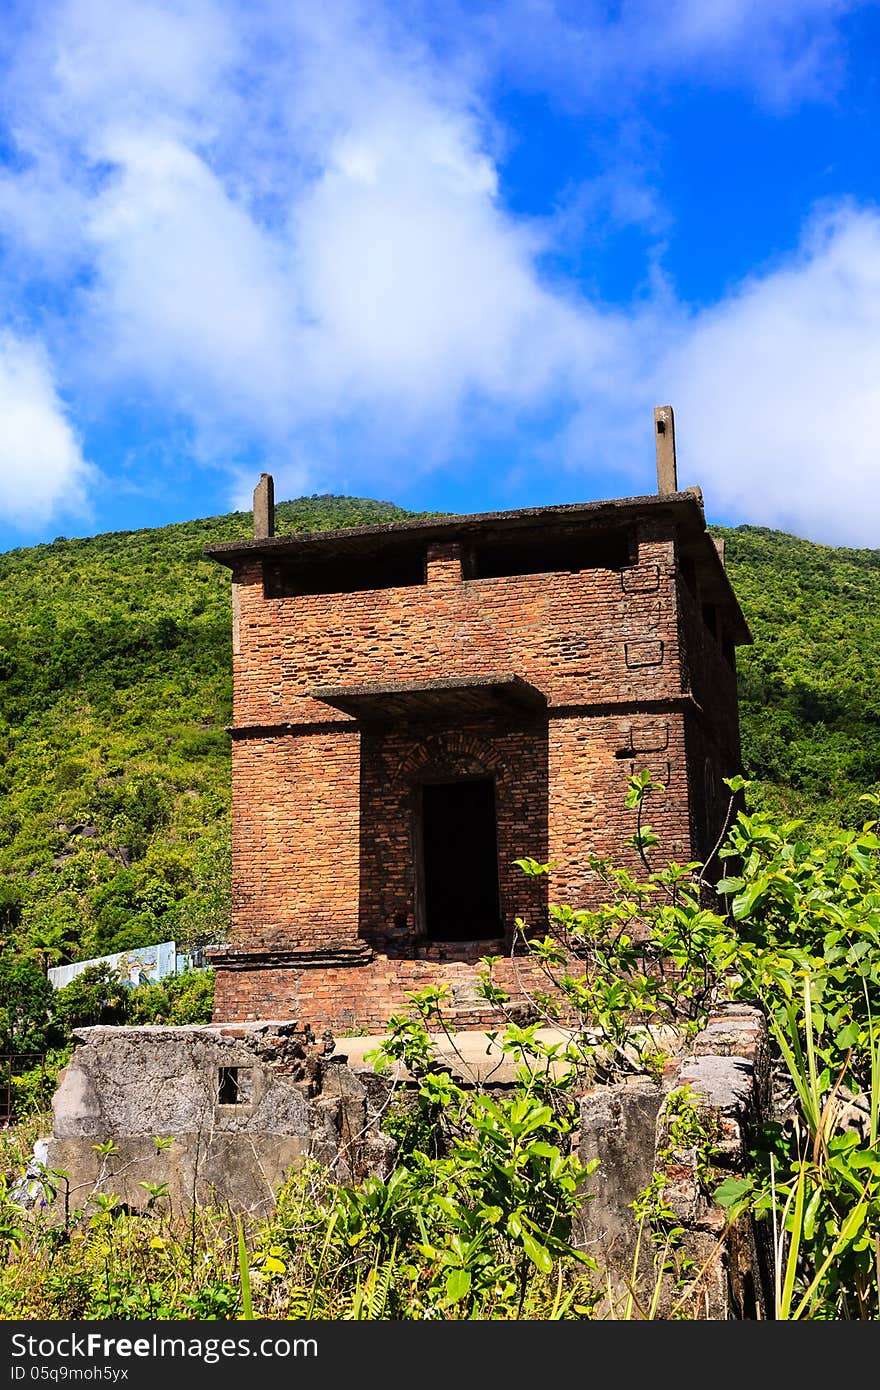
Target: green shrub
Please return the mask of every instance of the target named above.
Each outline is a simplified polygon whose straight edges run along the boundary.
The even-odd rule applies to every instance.
[[[105,963],[87,967],[69,983],[56,991],[52,1002],[54,1017],[65,1038],[69,1039],[73,1029],[100,1024],[116,1025],[125,1023],[129,1017],[131,991]]]
[[[130,1023],[154,1023],[168,1025],[178,1025],[194,1023],[207,1023],[211,1021],[214,997],[215,974],[214,970],[192,970],[156,983],[141,985],[130,993]]]

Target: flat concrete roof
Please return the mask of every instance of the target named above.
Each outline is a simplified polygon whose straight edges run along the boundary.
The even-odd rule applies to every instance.
[[[483,513],[455,514],[363,526],[215,543],[206,546],[203,551],[220,563],[230,565],[250,557],[293,558],[302,547],[314,553],[343,554],[379,549],[375,542],[389,544],[431,540],[452,541],[459,536],[471,537],[476,533],[504,535],[523,529],[565,531],[583,524],[592,527],[622,523],[639,513],[666,511],[698,524],[700,531],[705,529],[702,493],[699,488],[690,488],[678,493],[596,501]]]

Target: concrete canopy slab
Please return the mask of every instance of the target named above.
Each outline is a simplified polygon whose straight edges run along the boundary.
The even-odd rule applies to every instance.
[[[319,700],[366,723],[393,723],[414,719],[425,720],[516,712],[540,713],[546,711],[547,700],[543,692],[516,674],[504,673],[458,679],[440,678],[425,681],[388,683],[352,687],[330,686],[316,687],[309,692],[312,698]]]

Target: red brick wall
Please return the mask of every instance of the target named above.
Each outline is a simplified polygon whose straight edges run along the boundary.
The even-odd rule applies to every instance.
[[[691,763],[726,756],[733,735],[712,728],[731,719],[730,671],[704,631],[699,612],[678,587],[673,539],[660,522],[641,526],[628,568],[462,581],[458,547],[437,544],[428,551],[427,584],[357,593],[264,599],[260,564],[251,562],[236,575],[233,858],[234,920],[229,963],[259,968],[219,968],[215,1018],[296,1016],[315,1027],[379,1027],[405,1003],[405,991],[449,979],[472,1027],[482,1020],[473,993],[475,962],[487,950],[508,951],[516,916],[541,931],[545,922],[548,882],[526,878],[510,861],[524,855],[556,863],[548,890],[553,901],[594,902],[597,886],[586,861],[592,854],[637,864],[624,842],[635,828],[635,815],[624,807],[627,777],[647,765],[666,789],[652,797],[647,818],[660,834],[665,852],[683,860],[693,856],[706,814],[693,805],[698,783]],[[428,944],[418,933],[414,812],[420,782],[435,776],[493,776],[496,784],[503,942]],[[311,688],[489,675],[512,671],[540,688],[548,698],[548,718],[489,718],[459,728],[403,726],[378,733],[308,695]],[[272,962],[244,956],[261,952],[325,952],[310,969],[294,955]],[[692,688],[711,702],[700,721],[687,709]],[[361,964],[339,964],[338,957],[361,951]]]
[[[703,618],[701,607],[685,583],[679,579],[677,591],[682,668],[684,688],[690,691],[707,719],[714,727],[716,737],[732,763],[739,763],[739,743],[735,662],[725,658],[720,640],[709,628]]]
[[[686,750],[689,773],[691,832],[694,857],[704,861],[715,847],[729,808],[730,794],[722,780],[741,772],[741,764],[735,663],[725,655],[720,634],[711,630],[704,619],[701,607],[687,585],[680,579],[678,587],[679,626],[683,673],[695,702],[688,716]],[[717,877],[721,866],[716,860],[711,877]]]
[[[595,570],[575,574],[529,575],[462,581],[459,559],[428,559],[428,584],[364,592],[264,599],[260,563],[252,562],[237,575],[238,649],[234,657],[234,721],[236,726],[345,721],[347,716],[308,696],[309,688],[472,676],[513,671],[542,689],[553,706],[669,696],[681,693],[673,542],[647,535],[638,544],[638,563],[623,571]]]
[[[357,1030],[382,1031],[393,1014],[410,1010],[406,993],[445,983],[451,987],[450,1003],[443,1009],[459,1028],[499,1026],[499,1013],[476,995],[478,950],[458,950],[453,960],[378,957],[367,966],[218,971],[216,1008],[218,1019],[293,1018],[309,1023],[318,1035],[328,1027],[339,1036]],[[542,978],[531,959],[516,958],[503,961],[493,969],[493,979],[509,991],[513,1004],[523,1010],[521,1017],[532,1017],[527,995],[542,986]]]
[[[356,729],[339,726],[303,732],[300,736],[271,735],[232,741],[233,803],[232,855],[234,943],[244,950],[288,948],[294,944],[308,949],[357,936],[360,838],[360,736]]]

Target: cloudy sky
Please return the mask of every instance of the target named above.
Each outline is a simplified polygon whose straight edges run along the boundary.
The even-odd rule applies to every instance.
[[[710,521],[769,525],[828,543],[880,547],[880,4],[875,0],[442,0],[24,0],[5,0],[0,21],[0,548],[205,516],[248,505],[260,470],[274,473],[278,498],[327,492],[380,497],[410,508],[474,511],[643,494],[655,490],[652,406],[675,407],[680,486],[701,485]]]

